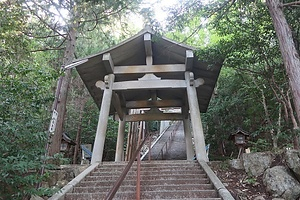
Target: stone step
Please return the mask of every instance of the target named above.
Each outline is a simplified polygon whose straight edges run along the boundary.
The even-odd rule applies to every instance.
[[[170,168],[172,166],[173,168],[188,167],[200,168],[199,164],[195,163],[195,164],[170,164],[171,165],[164,164],[154,163],[150,163],[148,164],[141,164],[141,168],[146,167],[146,168],[150,167],[159,168]],[[136,168],[136,166],[133,166],[133,168]]]
[[[177,170],[179,171],[173,170],[164,169],[162,170],[156,170],[158,171],[152,170],[149,171],[145,170],[141,170],[141,175],[149,175],[153,174],[153,175],[157,174],[166,175],[183,174],[198,175],[205,174],[203,170]],[[122,171],[114,172],[116,171],[110,172],[112,171],[97,171],[91,173],[90,176],[106,176],[121,175]],[[137,173],[137,171],[131,171],[133,170],[129,171],[127,175],[132,176],[136,175]]]
[[[147,173],[151,173],[162,174],[162,173],[167,174],[174,174],[178,173],[191,174],[201,174],[201,173],[205,174],[204,170],[196,167],[168,167],[163,168],[155,167],[142,167],[141,170],[141,174]],[[119,175],[122,173],[123,169],[99,169],[94,171],[89,175],[95,176],[109,175],[115,174]],[[128,173],[129,174],[136,174],[137,170],[133,168],[134,169],[129,170]]]
[[[97,187],[104,186],[102,187],[113,186],[115,182],[116,181],[110,181],[112,180],[108,181],[103,180],[101,181],[102,180],[94,181],[84,181],[86,180],[82,181],[78,184],[77,183],[76,187],[89,187],[94,186],[92,187]],[[131,181],[124,180],[122,184],[122,185],[131,186],[136,186],[136,180],[129,180]]]
[[[200,166],[192,166],[188,165],[174,166],[142,166],[141,164],[141,171],[148,170],[158,170],[156,169],[165,170],[181,170],[179,169],[186,170],[198,170],[203,171]],[[100,167],[95,169],[96,173],[98,170],[99,172],[104,171],[121,171],[125,169],[126,168],[121,167],[117,168],[118,167],[106,168],[102,168]],[[129,171],[135,171],[138,169],[135,167],[136,166],[132,167],[131,168]]]
[[[205,198],[218,197],[218,194],[216,190],[183,190],[170,191],[172,192],[162,190],[160,191],[150,191],[144,192],[141,194],[141,198],[144,199],[185,199],[186,197],[193,198]]]
[[[160,174],[151,174],[147,175],[141,175],[141,180],[169,180],[188,179],[203,179],[207,178],[207,175],[205,174],[174,174],[170,175]],[[85,179],[85,181],[95,181],[99,180],[99,179],[108,181],[109,180],[116,180],[120,177],[117,175],[113,175],[109,176],[87,176]],[[130,180],[134,180],[136,179],[136,175],[127,175],[125,179]]]
[[[178,199],[199,198],[217,198],[218,196],[216,190],[188,190],[183,191],[179,190],[170,192],[168,191],[160,190],[162,191],[152,191],[142,192],[141,195],[141,199]],[[94,200],[104,199],[106,197],[107,193],[101,192],[97,192],[99,193],[67,193],[65,197],[65,200],[81,200],[85,199]],[[115,199],[135,199],[136,197],[136,193],[135,191],[132,191],[128,192],[117,192],[114,198]]]
[[[217,191],[214,188],[201,166],[193,161],[158,161],[144,162],[143,160],[141,168],[141,199],[188,199],[219,200]],[[128,162],[115,163],[109,162],[111,163],[104,163],[91,173],[75,186],[71,192],[66,194],[65,200],[81,200],[86,199],[90,200],[97,199],[104,199],[107,194],[121,174]],[[114,199],[136,199],[136,162],[128,173],[115,196]]]
[[[198,164],[197,161],[179,160],[155,160],[147,161],[149,160],[147,160],[141,161],[141,164],[153,164],[170,165],[181,164],[185,165],[190,164]],[[102,166],[122,166],[122,165],[126,166],[128,163],[128,161],[110,162],[111,161],[107,162],[105,161],[100,164],[100,168]],[[136,160],[133,164],[133,166],[137,164]]]
[[[209,179],[169,179],[165,180],[145,180],[141,181],[141,185],[171,185],[173,186],[179,184],[210,184],[210,183]],[[112,180],[104,180],[99,178],[99,180],[93,181],[85,181],[87,180],[81,181],[78,185],[78,187],[85,187],[92,186],[96,187],[101,186],[111,186],[116,182]],[[136,185],[136,180],[127,180],[125,179],[121,185],[134,186]]]
[[[141,187],[141,191],[153,191],[162,190],[166,191],[183,190],[210,190],[214,189],[212,185],[210,184],[186,184],[182,185],[142,185]]]
[[[141,162],[141,166],[201,166],[196,161],[178,160],[157,160],[153,161],[153,160],[151,161],[143,161]],[[104,163],[100,164],[98,168],[116,167],[124,167],[129,163],[127,162],[102,162]],[[136,167],[137,163],[135,161],[132,166],[132,167]]]
[[[141,163],[141,166],[144,167],[170,167],[168,166],[177,167],[199,167],[200,169],[200,165],[197,163],[167,163],[163,164],[162,162],[151,162],[147,163]],[[106,168],[104,169],[113,168],[125,168],[127,164],[123,164],[119,165],[118,164],[116,161],[115,164],[99,165],[96,169]],[[132,168],[136,168],[137,165],[133,163]]]
[[[107,192],[114,186],[112,185],[108,186],[102,186],[96,187],[92,186],[84,187],[75,187],[72,192],[75,193],[92,193]],[[136,191],[136,185],[132,186],[120,186],[118,190],[118,192],[135,191]]]
[[[164,171],[186,171],[184,170],[189,171],[204,171],[198,166],[166,166],[162,167],[158,166],[141,166],[141,171],[159,171],[157,172]],[[134,169],[135,171],[137,170],[135,169]]]
[[[207,190],[205,189],[212,190],[213,188],[214,187],[210,184],[187,184],[183,185],[142,185],[141,187],[141,191],[159,191],[163,190],[165,191],[184,190]],[[89,186],[87,187],[75,187],[73,190],[74,193],[92,193],[103,192],[107,192],[113,187],[111,186],[105,186],[93,187]],[[125,186],[121,185],[118,191],[122,192],[127,191],[135,191],[136,187],[137,186]]]
[[[190,179],[206,179],[207,177],[207,175],[205,174],[196,175],[192,174],[178,174],[168,175],[153,174],[146,176],[141,176],[141,180],[158,180],[156,181],[163,180],[173,180]]]

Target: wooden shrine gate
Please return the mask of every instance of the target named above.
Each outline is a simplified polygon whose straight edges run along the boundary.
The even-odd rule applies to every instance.
[[[215,86],[221,67],[221,62],[207,63],[199,60],[194,54],[195,48],[178,43],[165,38],[156,36],[151,30],[145,29],[117,46],[99,53],[80,60],[73,63],[82,79],[100,110],[99,118],[93,150],[92,164],[102,161],[103,152],[108,119],[109,115],[117,115],[119,120],[118,138],[116,150],[116,161],[120,161],[124,158],[123,154],[125,123],[128,122],[154,120],[183,120],[187,147],[187,159],[192,159],[194,155],[192,140],[192,132],[194,139],[195,153],[199,161],[208,161],[205,149],[205,143],[203,129],[201,121],[200,112],[205,112],[207,108]],[[180,108],[180,113],[164,113],[161,108]],[[148,109],[147,112],[140,114],[130,114],[130,109],[143,109]]]

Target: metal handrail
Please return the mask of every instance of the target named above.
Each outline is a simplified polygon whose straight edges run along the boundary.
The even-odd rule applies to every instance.
[[[140,155],[137,155],[137,175],[136,190],[136,200],[140,200],[140,195],[141,197],[140,192],[140,185],[141,169],[141,160]]]
[[[168,140],[165,142],[161,149],[159,153],[156,157],[155,160],[159,160],[158,159],[161,153],[161,155],[163,160],[163,150],[165,146],[166,148],[166,154],[168,150],[168,142],[172,140],[175,135],[177,131],[179,126],[179,122],[177,122],[174,129],[173,130],[172,129],[171,136],[169,136]],[[169,147],[171,146],[170,144]]]
[[[114,185],[105,198],[105,200],[109,200],[113,199],[114,195],[115,195],[119,188],[126,176],[132,165],[137,157],[140,153],[140,151],[146,140],[148,136],[142,141],[142,142],[134,154],[134,155],[128,163],[118,179],[115,183]]]

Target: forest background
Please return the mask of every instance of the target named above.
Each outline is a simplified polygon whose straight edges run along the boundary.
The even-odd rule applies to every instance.
[[[197,54],[202,60],[210,62],[223,59],[224,63],[214,94],[207,112],[202,114],[206,140],[211,146],[210,154],[213,159],[223,159],[235,155],[235,148],[232,142],[228,141],[229,135],[239,128],[251,133],[250,146],[252,151],[278,150],[285,148],[299,148],[299,107],[295,98],[295,91],[289,82],[291,78],[287,70],[281,48],[272,20],[270,3],[276,3],[283,12],[291,31],[292,41],[299,58],[300,40],[300,15],[299,2],[287,1],[246,1],[224,0],[204,2],[193,0],[183,0],[165,9],[168,16],[166,23],[156,20],[154,13],[156,5],[146,4],[140,0],[119,0],[115,1],[95,0],[62,0],[0,0],[0,131],[1,135],[0,146],[0,199],[26,199],[33,195],[50,195],[54,191],[48,188],[35,187],[39,182],[46,179],[49,174],[40,175],[41,168],[52,168],[45,160],[62,157],[57,150],[60,145],[61,135],[64,131],[79,144],[92,144],[95,135],[99,110],[92,100],[75,70],[62,68],[75,60],[101,51],[114,45],[138,32],[143,26],[148,25],[160,35],[198,48]],[[117,130],[117,125],[111,118],[105,144],[104,160],[113,160]],[[56,130],[50,142],[58,146],[50,145],[48,129],[54,107],[60,113]],[[70,158],[67,162],[76,163],[78,157]],[[139,20],[143,25],[139,27],[135,26]]]

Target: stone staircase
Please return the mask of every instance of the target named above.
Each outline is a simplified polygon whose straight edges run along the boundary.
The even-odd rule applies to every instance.
[[[141,199],[192,199],[215,200],[220,200],[218,193],[204,171],[196,161],[177,160],[177,161],[165,160],[163,161],[142,161],[141,168]],[[108,192],[122,172],[127,163],[126,162],[112,163],[103,163],[87,176],[69,192],[65,196],[64,200],[95,200],[104,199]],[[134,163],[115,196],[114,199],[136,199],[136,163]]]

